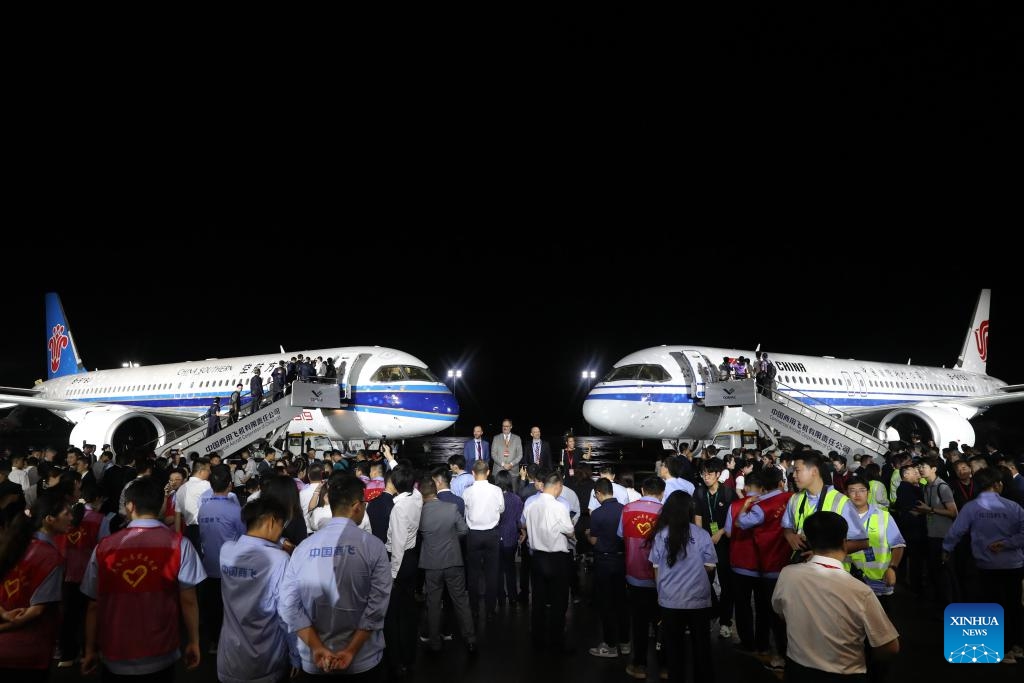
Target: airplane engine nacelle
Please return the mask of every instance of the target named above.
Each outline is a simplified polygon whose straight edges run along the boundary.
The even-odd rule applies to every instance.
[[[116,453],[123,453],[137,447],[145,446],[151,448],[162,445],[165,431],[159,420],[151,414],[127,411],[125,412],[91,412],[77,422],[71,433],[70,442],[79,447],[84,443],[94,444],[98,448],[104,444],[110,444]]]
[[[895,428],[899,433],[901,439],[909,441],[911,433],[917,432],[924,443],[932,439],[939,448],[943,448],[952,440],[964,445],[975,445],[975,432],[970,422],[953,407],[943,406],[917,406],[896,410],[887,414],[880,424],[880,430]]]

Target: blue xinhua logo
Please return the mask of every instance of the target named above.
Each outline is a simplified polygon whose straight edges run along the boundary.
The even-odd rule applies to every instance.
[[[991,603],[953,603],[946,607],[944,615],[944,657],[948,663],[969,664],[1000,663],[1005,655],[1004,644],[1003,608],[999,605]]]

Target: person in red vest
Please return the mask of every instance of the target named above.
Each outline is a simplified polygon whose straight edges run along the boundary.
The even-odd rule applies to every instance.
[[[0,680],[24,682],[45,681],[48,677],[51,657],[59,626],[61,595],[65,562],[54,542],[54,536],[67,532],[72,522],[71,510],[62,496],[54,492],[41,495],[32,506],[32,517],[20,514],[13,519],[0,539],[0,665]]]
[[[196,669],[200,660],[196,585],[206,578],[202,563],[190,541],[167,527],[159,517],[165,499],[161,484],[150,476],[135,480],[125,493],[125,504],[132,521],[125,529],[100,541],[89,563],[80,588],[90,600],[86,617],[86,645],[81,674],[89,675],[99,667],[102,671],[101,680],[112,681],[144,676],[151,682],[170,682],[174,680],[175,664],[179,658],[180,620],[184,619],[187,635],[184,655],[187,669]]]
[[[76,505],[72,512],[72,525],[63,537],[66,562],[63,592],[63,605],[64,613],[59,639],[62,660],[58,664],[58,668],[70,667],[76,663],[82,643],[82,636],[86,606],[86,597],[81,593],[80,585],[89,561],[98,542],[110,534],[110,523],[115,513],[103,514],[100,510],[104,499],[95,481],[86,481],[82,487],[82,496],[86,503]]]
[[[617,533],[623,539],[625,547],[626,577],[631,622],[632,642],[632,662],[626,666],[626,673],[631,677],[642,680],[647,680],[647,667],[649,628],[659,622],[658,600],[654,569],[648,558],[652,533],[662,509],[662,498],[665,487],[664,481],[656,477],[649,477],[641,483],[642,498],[624,506]],[[664,649],[658,649],[659,658],[664,658]]]

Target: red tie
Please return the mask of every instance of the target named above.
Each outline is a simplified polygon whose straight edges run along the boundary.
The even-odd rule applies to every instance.
[[[476,443],[476,450],[477,460],[481,460],[481,444],[478,440]]]

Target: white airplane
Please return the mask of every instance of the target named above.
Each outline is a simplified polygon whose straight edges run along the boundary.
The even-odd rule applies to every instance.
[[[163,445],[165,432],[192,421],[207,411],[214,397],[221,397],[223,407],[239,381],[243,384],[243,406],[250,402],[249,387],[254,368],[261,367],[264,382],[270,381],[270,371],[286,358],[283,353],[87,372],[78,353],[58,295],[46,294],[48,378],[31,389],[0,387],[0,407],[21,406],[47,409],[73,423],[71,443],[112,444],[116,450],[129,444]],[[300,351],[304,356],[334,358],[343,390],[349,398],[341,409],[308,409],[298,415],[289,431],[318,432],[332,439],[408,438],[436,433],[455,423],[460,409],[449,389],[429,371],[425,363],[404,352],[388,348],[362,346]]]
[[[892,437],[917,432],[925,442],[930,438],[942,448],[951,441],[973,446],[976,435],[969,421],[993,405],[1024,400],[1024,385],[1011,385],[987,375],[990,289],[981,292],[960,356],[954,368],[942,368],[774,353],[768,355],[776,367],[777,390],[803,403],[840,415],[844,421],[861,421]],[[589,392],[582,409],[587,422],[598,429],[628,437],[666,439],[712,439],[721,432],[757,429],[754,419],[738,407],[706,407],[701,404],[706,381],[718,376],[717,367],[724,357],[755,357],[754,351],[698,346],[659,346],[638,351],[619,360],[612,371]]]

